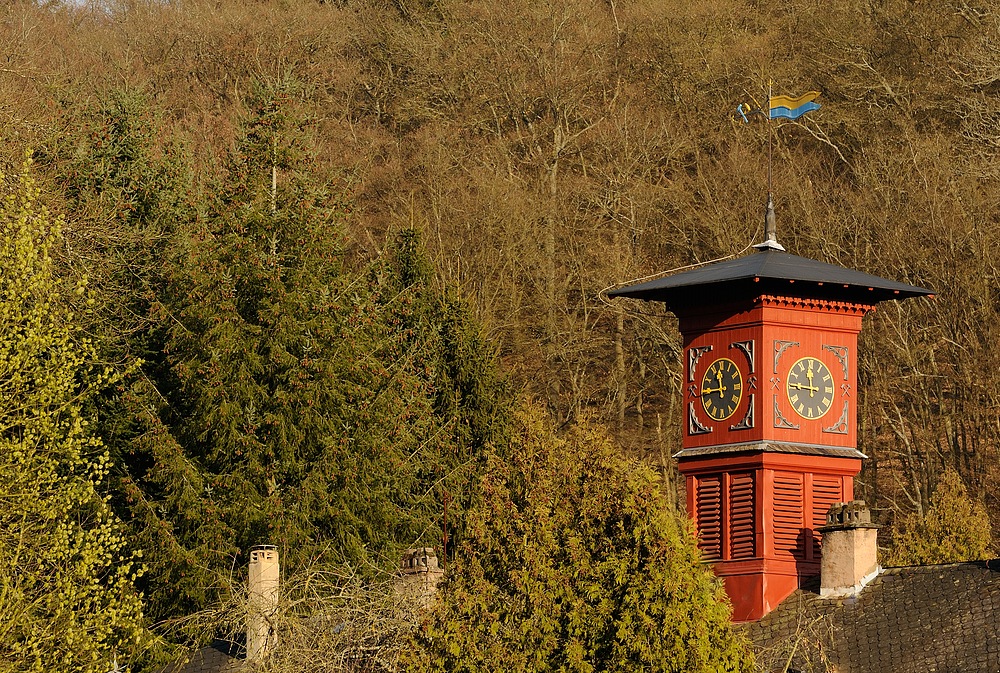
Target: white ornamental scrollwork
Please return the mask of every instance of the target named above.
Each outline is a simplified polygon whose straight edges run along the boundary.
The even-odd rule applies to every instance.
[[[848,357],[849,351],[848,347],[823,344],[821,348],[834,354],[841,366],[843,371],[843,379],[848,381],[849,371],[849,362]]]
[[[777,375],[778,369],[779,361],[783,353],[789,348],[793,346],[800,346],[800,342],[792,341],[774,340],[774,368],[773,373]]]
[[[848,434],[848,423],[849,403],[845,399],[842,413],[839,419],[836,423],[829,427],[821,429],[826,433],[844,434]]]
[[[689,426],[688,430],[690,435],[697,435],[710,433],[712,431],[712,427],[703,425],[698,419],[695,409],[695,403],[691,402],[689,405]]]
[[[778,395],[773,395],[774,411],[774,427],[786,429],[799,429],[800,426],[789,421],[784,417],[780,410],[778,402]]]
[[[710,345],[707,346],[690,348],[688,352],[688,372],[689,382],[695,381],[695,369],[702,356],[714,348]]]

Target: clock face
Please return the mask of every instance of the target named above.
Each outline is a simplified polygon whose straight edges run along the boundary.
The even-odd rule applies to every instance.
[[[702,380],[701,393],[702,404],[707,416],[716,421],[723,421],[734,414],[742,398],[742,378],[738,366],[731,360],[727,358],[721,358],[714,361],[708,368]]]
[[[825,415],[831,408],[834,396],[834,386],[831,372],[824,363],[813,357],[804,357],[793,364],[788,373],[786,381],[786,391],[793,410],[800,416],[807,419],[818,419]]]

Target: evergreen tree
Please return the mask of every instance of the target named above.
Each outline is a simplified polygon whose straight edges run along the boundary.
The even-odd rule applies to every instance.
[[[78,318],[63,307],[60,286],[53,272],[52,250],[61,243],[61,223],[38,204],[39,192],[28,172],[29,161],[0,203],[0,365],[0,480],[4,484],[0,523],[0,669],[28,671],[108,671],[116,660],[125,665],[145,638],[140,599],[132,587],[140,567],[127,548],[125,529],[98,491],[108,471],[109,458],[100,441],[92,435],[82,409],[87,400],[109,382],[109,374],[95,365],[95,349],[79,328]],[[86,294],[83,283],[76,292]]]
[[[474,483],[485,468],[487,455],[502,455],[509,442],[515,398],[510,382],[499,367],[495,349],[483,336],[480,324],[464,302],[452,293],[435,287],[430,267],[422,251],[418,231],[403,230],[384,260],[372,268],[372,284],[381,300],[385,321],[405,339],[404,350],[411,354],[412,365],[420,377],[428,382],[429,402],[434,422],[432,442],[414,465],[422,492],[432,494],[434,498],[421,497],[412,503],[425,526],[442,514],[445,499],[449,508],[448,539],[458,542],[464,533],[464,513],[475,493]]]
[[[731,626],[724,590],[701,560],[688,523],[668,507],[657,474],[637,461],[624,458],[605,436],[586,426],[574,426],[563,440],[555,438],[536,414],[523,417],[523,432],[503,459],[492,459],[480,485],[481,502],[467,513],[467,534],[431,617],[420,632],[410,665],[415,670],[460,672],[488,670],[529,671],[732,671],[753,669],[745,641]]]
[[[74,219],[71,240],[74,251],[67,263],[74,265],[83,263],[93,270],[90,286],[97,304],[89,317],[103,356],[116,363],[136,357],[153,360],[162,346],[158,331],[153,328],[159,318],[150,310],[163,293],[162,259],[175,224],[189,218],[194,204],[194,192],[187,159],[179,140],[162,141],[165,129],[143,92],[131,89],[114,89],[94,101],[69,106],[60,133],[52,140],[50,149],[39,156],[40,163],[49,169]]]
[[[946,563],[993,558],[990,521],[983,503],[972,498],[960,476],[955,470],[949,469],[943,473],[931,498],[931,505],[923,515],[915,511],[898,523],[892,546],[886,555],[885,564],[894,566]]]
[[[490,351],[459,303],[434,290],[416,238],[405,234],[385,259],[360,273],[344,266],[341,233],[349,215],[349,206],[316,180],[306,121],[296,112],[298,89],[287,84],[257,90],[240,139],[202,217],[176,231],[159,312],[165,326],[163,353],[145,367],[161,401],[149,413],[153,395],[145,395],[116,435],[132,455],[125,493],[130,518],[144,546],[154,552],[146,586],[154,618],[177,616],[211,605],[221,594],[233,564],[255,543],[279,544],[286,567],[318,562],[348,562],[356,567],[395,566],[400,547],[437,542],[443,496],[458,493],[479,464],[475,458],[503,424],[511,401]]]
[[[191,572],[198,560],[177,544],[159,504],[142,487],[164,463],[184,483],[200,483],[198,471],[185,461],[171,434],[157,416],[165,401],[159,388],[164,380],[166,327],[174,320],[164,308],[168,285],[163,260],[178,223],[194,219],[198,191],[192,186],[187,162],[179,142],[160,143],[165,130],[142,91],[115,88],[92,101],[67,106],[61,129],[38,159],[51,174],[67,208],[74,213],[70,256],[63,262],[70,266],[85,263],[92,274],[88,288],[91,305],[83,318],[102,360],[124,366],[137,357],[143,358],[142,375],[129,377],[88,400],[89,409],[100,412],[95,430],[103,439],[111,457],[108,487],[115,512],[125,520],[151,568],[171,567],[171,574],[140,580],[147,592],[147,614],[160,619],[158,595],[177,592],[161,583],[167,579],[203,597],[205,578]],[[193,515],[201,501],[188,498]]]

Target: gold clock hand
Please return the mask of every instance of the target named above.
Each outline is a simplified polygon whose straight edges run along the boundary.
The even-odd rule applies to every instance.
[[[812,367],[812,363],[811,360],[806,375],[809,382],[810,397],[814,397],[816,392],[818,391],[818,387],[812,387],[813,382],[814,374]]]
[[[722,381],[723,377],[720,369],[715,371],[717,383],[719,387],[715,389],[707,388],[703,389],[702,392],[703,395],[707,394],[711,394],[717,392],[721,395],[726,392],[726,387],[722,385]]]

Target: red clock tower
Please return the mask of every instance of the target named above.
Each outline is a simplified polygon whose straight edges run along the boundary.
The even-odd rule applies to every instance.
[[[857,339],[864,315],[882,301],[932,294],[928,290],[789,254],[771,241],[747,256],[614,291],[610,295],[662,302],[678,317],[683,340],[685,425],[681,450],[675,456],[686,480],[687,510],[695,522],[700,548],[723,580],[733,605],[735,621],[757,620],[765,615],[807,579],[820,574],[821,534],[829,506],[853,499],[853,481],[865,456],[857,450]]]

